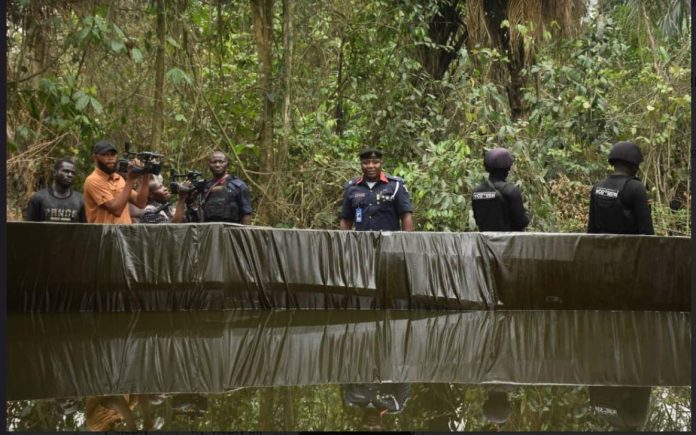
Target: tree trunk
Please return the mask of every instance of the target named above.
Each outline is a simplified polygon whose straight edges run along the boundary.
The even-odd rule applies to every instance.
[[[158,41],[155,64],[155,83],[152,124],[151,142],[150,146],[155,150],[160,150],[161,137],[163,128],[164,110],[164,103],[163,99],[164,87],[165,63],[165,39],[166,29],[164,5],[164,0],[156,0],[157,12],[157,25],[156,29]]]
[[[32,89],[38,92],[42,71],[44,70],[44,66],[46,55],[46,48],[45,31],[46,21],[44,18],[44,13],[40,2],[30,2],[30,18],[27,19],[31,43],[32,50],[31,65],[31,75],[33,76],[31,80]]]
[[[274,407],[274,396],[273,387],[266,387],[259,389],[259,418],[258,427],[260,431],[269,431],[273,429]]]
[[[272,57],[271,53],[272,37],[272,16],[273,0],[251,0],[251,7],[254,20],[255,37],[259,62],[259,73],[258,86],[261,98],[261,112],[259,145],[261,158],[261,172],[267,174],[267,185],[271,197],[265,199],[269,205],[263,210],[259,209],[259,216],[264,223],[272,225],[275,220],[273,204],[274,200],[273,189],[270,188],[277,172],[276,163],[277,150],[273,146],[273,126],[274,100],[272,82]]]
[[[523,47],[510,47],[509,42],[505,50],[508,54],[509,61],[508,68],[510,76],[510,80],[507,86],[507,90],[511,112],[511,116],[512,120],[517,120],[524,112],[524,107],[522,101],[522,89],[524,82],[521,73],[523,67],[524,51]],[[516,48],[520,49],[521,54],[517,60],[510,51]]]
[[[284,74],[284,95],[282,119],[283,137],[282,145],[279,150],[278,155],[278,170],[284,170],[289,145],[288,144],[292,122],[291,115],[292,82],[293,60],[293,30],[294,4],[293,0],[283,0],[283,10],[284,24],[283,28],[284,44],[283,66]]]
[[[342,136],[345,125],[343,102],[343,72],[344,50],[344,42],[345,40],[342,36],[339,51],[338,68],[336,94],[336,103],[334,111],[334,117],[336,122],[335,127],[335,132],[338,137]]]
[[[431,41],[440,47],[418,46],[418,52],[423,69],[432,77],[436,80],[441,80],[452,62],[456,57],[459,50],[468,37],[468,33],[459,14],[458,6],[459,0],[450,0],[440,4],[438,11],[429,22],[428,35]],[[452,49],[447,49],[443,47],[448,45],[452,45]]]

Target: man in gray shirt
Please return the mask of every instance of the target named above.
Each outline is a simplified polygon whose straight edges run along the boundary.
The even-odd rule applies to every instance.
[[[72,186],[76,174],[74,162],[67,158],[62,158],[55,163],[53,181],[52,185],[35,193],[30,199],[25,214],[25,221],[46,222],[86,222],[86,218],[82,194],[73,190]]]

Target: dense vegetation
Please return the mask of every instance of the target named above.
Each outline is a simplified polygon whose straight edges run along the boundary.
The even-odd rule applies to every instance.
[[[378,0],[250,0],[52,1],[12,0],[8,2],[7,135],[8,143],[8,218],[18,220],[30,195],[50,180],[52,160],[67,154],[79,161],[79,186],[92,167],[89,156],[92,143],[106,136],[120,147],[129,139],[138,149],[165,152],[171,168],[206,170],[206,156],[218,147],[230,155],[234,171],[249,183],[254,194],[255,224],[303,228],[336,228],[343,183],[359,171],[356,152],[365,145],[378,145],[386,151],[384,169],[406,179],[414,202],[417,231],[472,231],[470,191],[484,174],[481,161],[485,148],[507,146],[517,157],[511,178],[519,183],[532,216],[531,231],[584,231],[590,186],[609,172],[606,155],[613,141],[634,139],[647,157],[638,175],[649,188],[657,234],[690,235],[690,5],[685,1],[601,1],[590,11],[584,1]]]

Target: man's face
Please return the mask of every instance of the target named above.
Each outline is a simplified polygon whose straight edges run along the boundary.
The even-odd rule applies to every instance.
[[[96,161],[98,167],[104,172],[108,174],[111,174],[115,172],[117,167],[117,155],[116,151],[111,150],[101,154],[96,154],[92,156]]]
[[[149,192],[150,198],[151,198],[160,203],[168,202],[170,197],[170,193],[167,187],[166,188],[163,184],[159,184],[155,187],[151,187]]]
[[[361,167],[364,177],[369,180],[377,180],[381,172],[381,159],[377,158],[369,158],[361,160]]]
[[[75,167],[72,163],[66,162],[62,162],[59,167],[54,174],[54,181],[61,186],[68,188],[72,185],[76,174]]]
[[[209,166],[211,173],[215,176],[219,176],[224,175],[227,171],[228,161],[225,155],[221,153],[213,153],[209,160]]]

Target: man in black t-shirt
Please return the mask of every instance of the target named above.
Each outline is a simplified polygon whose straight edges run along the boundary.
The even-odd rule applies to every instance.
[[[71,189],[76,175],[74,162],[67,158],[63,158],[55,162],[53,182],[51,186],[37,192],[31,197],[26,210],[25,221],[43,222],[41,221],[56,222],[86,222],[86,218],[82,194]]]
[[[588,233],[621,234],[637,234],[654,235],[651,213],[645,186],[635,176],[643,159],[640,148],[634,142],[619,142],[614,144],[609,154],[608,160],[614,167],[614,172],[592,188],[590,197]]]

